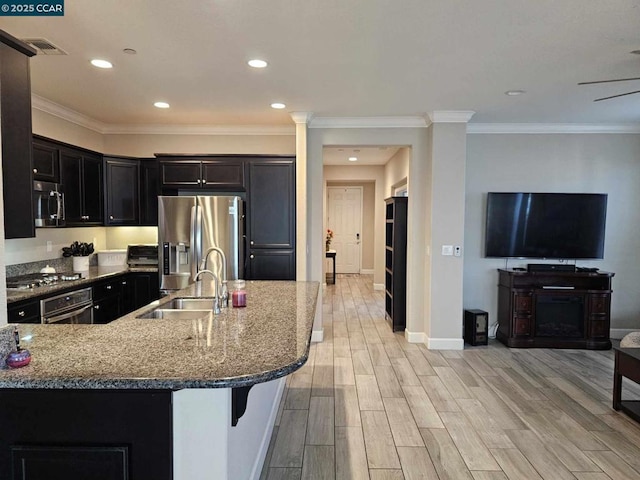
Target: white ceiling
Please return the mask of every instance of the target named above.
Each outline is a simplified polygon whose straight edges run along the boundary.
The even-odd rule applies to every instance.
[[[400,147],[395,146],[377,146],[373,147],[369,146],[333,146],[329,147],[323,147],[323,164],[328,165],[346,165],[350,166],[367,165],[385,165],[398,151]],[[358,161],[349,161],[349,157],[356,157]]]
[[[475,110],[471,123],[640,123],[640,94],[593,104],[594,98],[640,89],[640,81],[577,87],[579,81],[640,76],[640,56],[628,53],[640,49],[640,2],[636,0],[318,0],[314,1],[274,0],[65,0],[65,17],[0,17],[0,28],[19,38],[44,37],[69,53],[65,56],[38,56],[31,59],[33,93],[106,124],[239,125],[292,125],[289,112],[313,112],[316,117],[364,117],[421,116],[433,110]],[[98,70],[88,63],[94,57],[106,58],[115,64],[111,71]],[[269,61],[268,69],[250,69],[245,61],[258,57]],[[162,111],[151,106],[157,99],[169,102],[173,108]],[[525,95],[510,98],[503,93],[514,88],[528,91]],[[285,111],[275,111],[268,106],[276,100],[287,104]],[[137,55],[122,54],[124,47],[137,50]]]

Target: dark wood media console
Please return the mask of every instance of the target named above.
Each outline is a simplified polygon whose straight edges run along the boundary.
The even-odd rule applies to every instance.
[[[611,280],[615,273],[602,272],[533,272],[499,269],[498,322],[497,339],[509,347],[522,348],[562,348],[611,349],[611,342],[609,336],[610,326]]]

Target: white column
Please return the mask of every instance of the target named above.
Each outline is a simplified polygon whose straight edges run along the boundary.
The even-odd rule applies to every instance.
[[[308,213],[307,176],[307,137],[308,123],[313,115],[308,112],[292,112],[291,117],[296,125],[296,279],[300,281],[309,280],[307,264],[308,240],[307,211]]]
[[[466,136],[466,125],[474,112],[455,112],[433,112],[429,114],[431,121],[431,190],[430,201],[431,223],[430,236],[427,240],[431,252],[426,282],[429,286],[428,307],[425,323],[426,342],[429,349],[462,349],[464,344],[462,337],[463,298],[464,218],[465,194]],[[443,246],[460,247],[461,251],[460,256],[443,254]]]

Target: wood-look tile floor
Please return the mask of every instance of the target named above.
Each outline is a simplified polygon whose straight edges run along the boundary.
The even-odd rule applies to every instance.
[[[371,276],[339,275],[336,285],[328,286],[323,297],[324,342],[312,345],[307,364],[288,378],[261,479],[268,480],[326,479],[373,480],[430,479],[452,480],[557,479],[597,480],[640,479],[640,425],[612,409],[613,351],[534,349],[509,349],[494,340],[489,346],[467,347],[462,351],[429,351],[422,345],[408,344],[401,333],[393,334],[384,319],[384,293],[373,290]],[[625,380],[623,398],[640,398],[640,387]]]

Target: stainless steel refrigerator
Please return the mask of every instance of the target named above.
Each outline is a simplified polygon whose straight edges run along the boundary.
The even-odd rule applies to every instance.
[[[227,281],[244,277],[244,241],[243,200],[237,196],[159,196],[159,212],[158,225],[160,289],[165,291],[181,289],[193,282],[203,257],[210,247],[218,247],[225,252],[227,263]],[[222,282],[222,263],[219,255],[213,252],[208,256],[207,269],[213,271]]]

